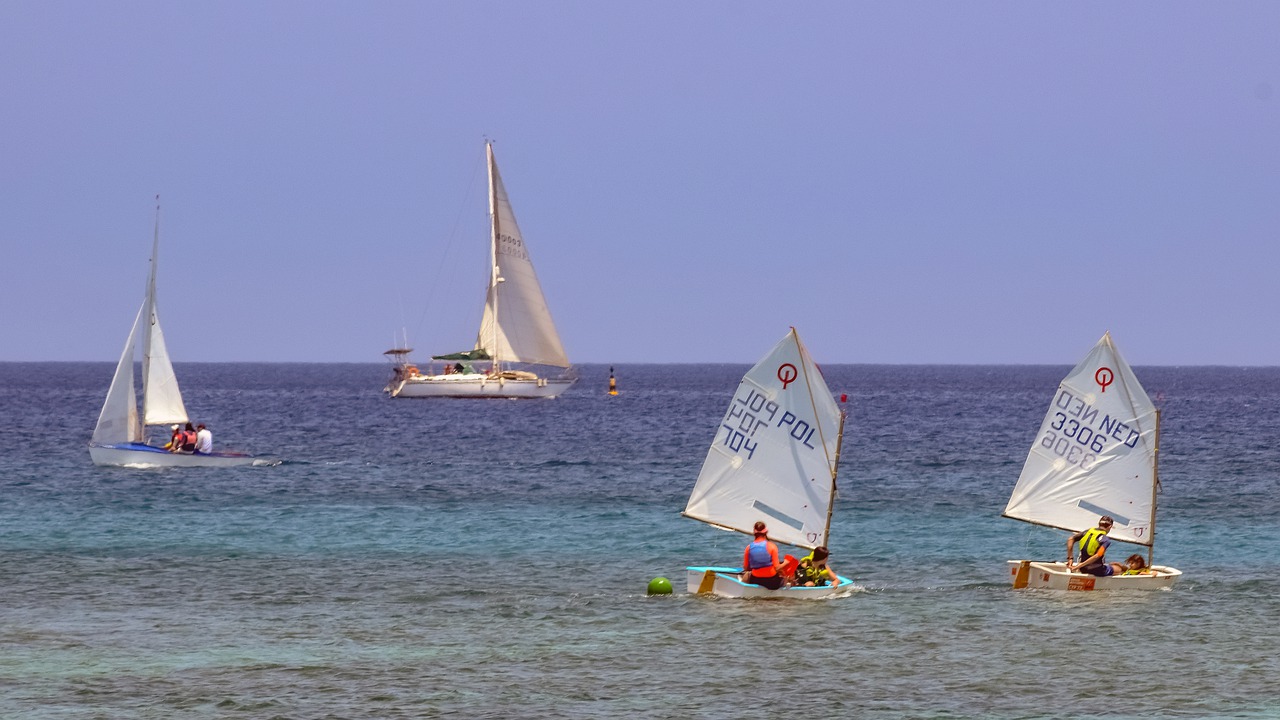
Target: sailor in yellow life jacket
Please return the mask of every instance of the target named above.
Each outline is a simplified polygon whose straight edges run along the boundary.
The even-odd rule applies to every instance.
[[[1102,515],[1096,527],[1071,535],[1067,542],[1067,568],[1071,570],[1102,577],[1113,575],[1115,571],[1113,566],[1105,561],[1105,554],[1110,545],[1111,541],[1107,534],[1113,526],[1113,520],[1110,516]],[[1072,563],[1072,556],[1077,540],[1080,544],[1079,561]]]
[[[811,553],[800,560],[795,575],[795,585],[812,587],[830,585],[834,586],[840,583],[839,577],[832,568],[827,565],[828,551],[824,546],[818,546]]]

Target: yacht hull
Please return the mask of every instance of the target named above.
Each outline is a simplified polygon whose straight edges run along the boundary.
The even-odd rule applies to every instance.
[[[433,397],[464,398],[556,398],[574,383],[574,379],[523,378],[517,379],[493,378],[483,375],[437,375],[412,377],[403,381],[395,381],[385,389],[392,398],[429,398]]]

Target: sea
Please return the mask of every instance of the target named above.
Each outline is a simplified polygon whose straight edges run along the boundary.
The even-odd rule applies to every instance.
[[[847,596],[825,601],[731,600],[689,595],[683,588],[686,565],[735,564],[747,539],[680,516],[720,420],[747,365],[615,365],[619,395],[607,395],[609,365],[583,365],[578,383],[557,400],[404,400],[385,397],[386,364],[175,364],[192,420],[209,424],[217,447],[280,458],[276,467],[161,469],[98,468],[85,447],[113,373],[111,363],[0,363],[0,718],[706,718],[824,716],[860,718],[1278,718],[1280,706],[1280,368],[1138,367],[1135,372],[1163,412],[1155,560],[1185,572],[1172,590],[1133,593],[1012,591],[1006,559],[1063,556],[1066,534],[1000,517],[1065,366],[823,366],[824,375],[849,412],[831,534],[832,565],[856,584]],[[676,593],[650,596],[646,586],[656,577],[670,577]]]

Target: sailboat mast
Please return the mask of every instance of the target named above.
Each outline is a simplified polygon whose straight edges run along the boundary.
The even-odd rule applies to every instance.
[[[143,313],[142,362],[142,392],[143,406],[145,409],[149,385],[153,330],[155,323],[155,304],[159,233],[159,221],[160,213],[159,196],[156,195],[156,209],[153,236],[153,245]],[[139,437],[144,439],[145,418],[140,413],[138,431]]]
[[[1157,408],[1155,412],[1156,427],[1155,432],[1153,458],[1153,478],[1152,487],[1151,520],[1150,524],[1151,530],[1150,544],[1148,548],[1148,559],[1147,566],[1150,567],[1154,564],[1153,560],[1157,510],[1157,490],[1159,486],[1159,476],[1158,469],[1161,422],[1161,410]]]
[[[498,334],[499,323],[498,307],[499,285],[502,281],[497,258],[497,247],[499,235],[499,225],[495,179],[495,162],[492,150],[492,142],[486,142],[486,151],[488,170],[489,194],[489,205],[491,225],[491,273],[490,290],[492,298],[493,348],[491,362],[491,372],[495,375],[500,372],[500,364]]]

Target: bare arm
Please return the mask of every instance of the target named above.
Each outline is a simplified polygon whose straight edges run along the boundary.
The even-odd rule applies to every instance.
[[[1077,533],[1070,536],[1067,541],[1067,557],[1066,562],[1068,569],[1072,569],[1072,563],[1074,552],[1074,545],[1083,535],[1083,533]]]

